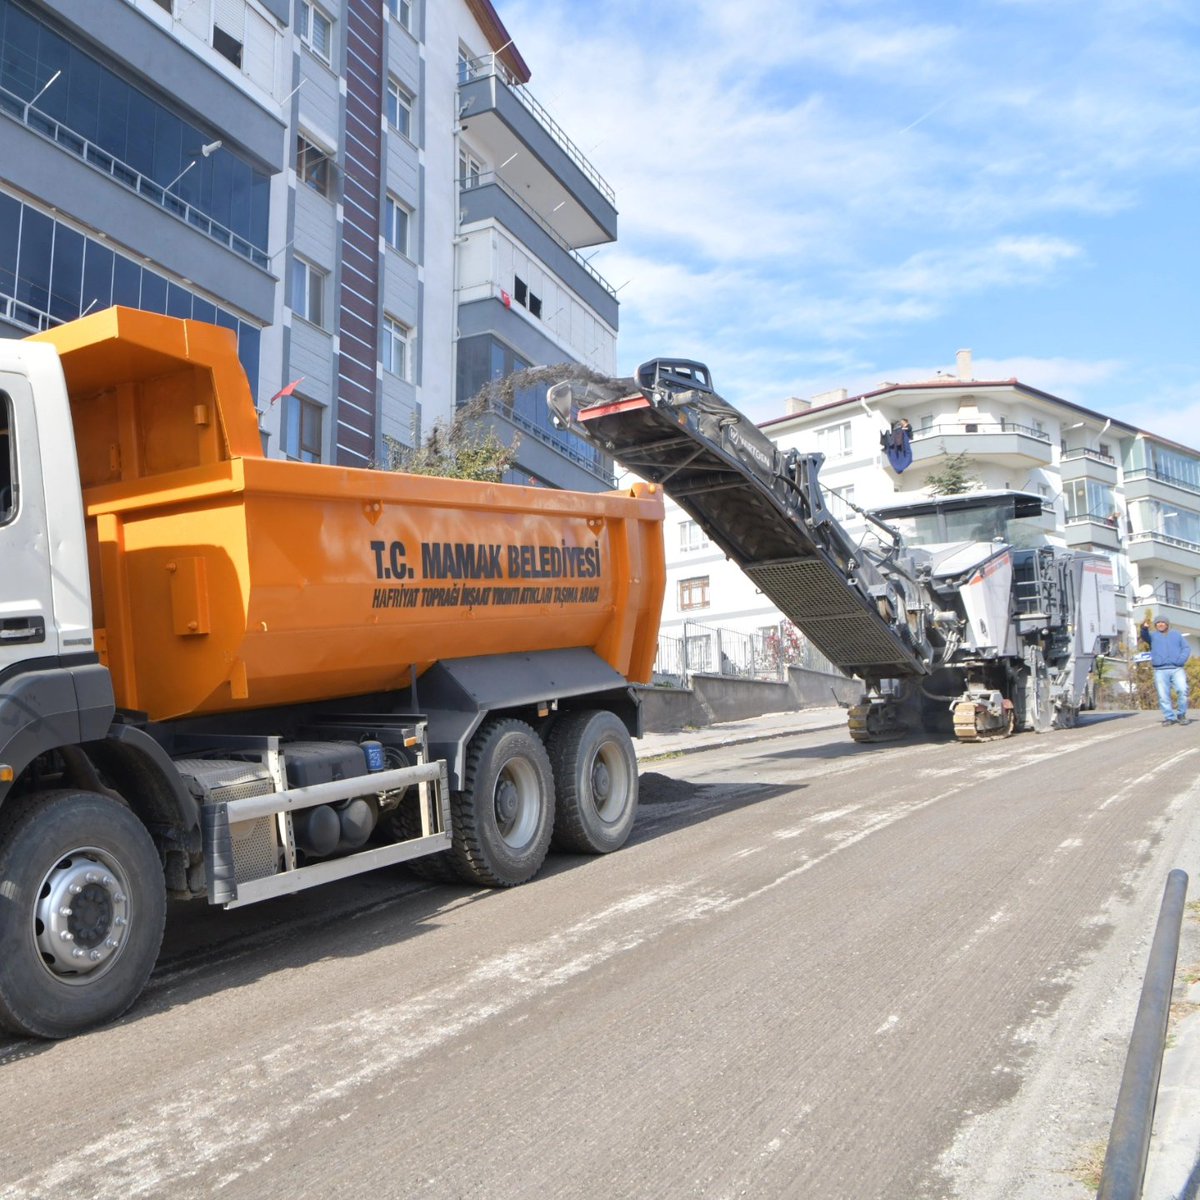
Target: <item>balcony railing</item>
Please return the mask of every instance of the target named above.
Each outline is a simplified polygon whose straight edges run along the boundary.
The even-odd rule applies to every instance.
[[[458,180],[460,192],[470,191],[486,186],[495,186],[509,199],[567,254],[597,283],[615,300],[617,293],[609,282],[551,226],[493,171],[462,177]]]
[[[1113,466],[1117,463],[1113,456],[1088,448],[1076,448],[1062,452],[1061,461],[1065,463],[1082,459],[1090,460]]]
[[[599,453],[591,448],[579,449],[556,438],[519,413],[515,409],[499,405],[492,405],[492,411],[585,470],[599,481],[611,487],[615,484],[614,477],[602,467]]]
[[[609,202],[615,205],[615,191],[607,182],[544,107],[523,85],[514,80],[493,54],[465,62],[460,61],[459,85],[479,79],[494,77],[507,86],[510,92],[546,131]]]
[[[1067,515],[1065,523],[1069,525],[1085,523],[1091,523],[1108,526],[1115,531],[1119,529],[1119,518],[1109,513],[1082,512]]]
[[[1150,479],[1162,482],[1200,495],[1200,483],[1181,478],[1156,469],[1144,468],[1125,472],[1125,483],[1135,480],[1144,479]]]
[[[1159,531],[1144,531],[1137,533],[1131,534],[1127,540],[1131,544],[1138,544],[1148,542],[1159,542],[1186,550],[1200,555],[1200,542],[1193,541],[1172,536]]]
[[[269,268],[269,257],[265,252],[102,148],[6,89],[0,87],[0,109],[35,133],[49,140],[127,189],[136,193],[209,238],[264,269]]]
[[[955,422],[940,422],[913,431],[912,438],[913,442],[939,436],[966,435],[978,434],[987,435],[1018,433],[1049,445],[1051,439],[1049,434],[1042,430],[1005,420],[998,422],[965,421]]]
[[[1137,603],[1144,605],[1152,601],[1157,605],[1165,605],[1193,612],[1200,612],[1200,592],[1196,593],[1186,601],[1180,598],[1172,598],[1163,593],[1162,588],[1156,588],[1150,597]]]

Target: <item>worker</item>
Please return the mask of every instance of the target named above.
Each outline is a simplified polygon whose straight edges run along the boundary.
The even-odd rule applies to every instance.
[[[881,445],[890,464],[897,474],[902,473],[912,462],[912,452],[911,448],[912,430],[910,423],[906,418],[902,418],[893,424],[890,430],[883,432],[880,437]]]
[[[1188,725],[1188,684],[1185,665],[1191,656],[1190,646],[1178,631],[1171,630],[1169,621],[1160,615],[1151,626],[1148,620],[1140,629],[1140,640],[1149,646],[1156,690],[1164,725]],[[1176,698],[1173,706],[1171,695],[1173,688]]]

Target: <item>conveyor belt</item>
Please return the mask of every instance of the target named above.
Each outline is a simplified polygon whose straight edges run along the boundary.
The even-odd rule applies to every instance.
[[[632,471],[661,486],[829,660],[847,673],[873,679],[927,674],[928,668],[911,644],[903,613],[880,614],[880,591],[887,582],[870,564],[859,561],[856,549],[823,505],[813,466],[811,487],[797,477],[795,460],[784,455],[742,414],[710,391],[644,387],[644,393],[580,403],[575,393],[568,413],[567,394],[551,395],[551,406],[562,420]]]

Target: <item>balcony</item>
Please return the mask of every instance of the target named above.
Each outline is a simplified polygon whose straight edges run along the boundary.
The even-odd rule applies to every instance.
[[[572,249],[614,241],[618,233],[614,190],[525,86],[515,86],[494,55],[467,63],[460,63],[459,106],[460,125],[470,138],[503,172],[504,180]]]
[[[1156,499],[1170,502],[1178,499],[1181,493],[1185,493],[1190,497],[1200,496],[1200,486],[1194,482],[1175,477],[1154,469],[1139,469],[1125,472],[1124,482],[1125,495],[1128,501],[1144,499]]]
[[[615,291],[609,283],[583,256],[579,254],[505,182],[494,173],[487,173],[478,177],[460,181],[460,208],[464,230],[472,224],[490,219],[498,222],[539,259],[609,325],[615,329],[618,322],[618,303]]]
[[[65,125],[5,89],[0,87],[0,110],[33,132],[50,141],[129,191],[134,192],[199,233],[264,270],[269,268],[270,260],[264,249],[254,245],[187,202],[170,189],[179,182],[179,177],[165,188]]]
[[[1060,460],[1061,477],[1064,484],[1082,479],[1097,482],[1109,487],[1115,486],[1117,482],[1117,464],[1113,457],[1091,449],[1082,448],[1064,451]]]
[[[1093,548],[1107,550],[1119,550],[1121,546],[1120,530],[1116,521],[1110,518],[1108,514],[1085,513],[1068,518],[1065,525],[1064,535],[1067,546],[1074,549]]]
[[[972,459],[1007,467],[1027,469],[1051,464],[1053,456],[1052,445],[1048,433],[1008,421],[981,422],[940,422],[913,432],[912,447],[914,464],[932,465],[961,453]]]
[[[1200,544],[1167,535],[1156,530],[1131,534],[1126,541],[1126,552],[1130,562],[1142,566],[1156,563],[1180,568],[1193,574],[1200,574]]]

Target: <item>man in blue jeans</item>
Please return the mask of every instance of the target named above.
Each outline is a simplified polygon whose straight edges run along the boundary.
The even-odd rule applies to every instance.
[[[1141,627],[1140,640],[1149,646],[1156,690],[1165,725],[1185,725],[1190,723],[1187,716],[1188,704],[1188,684],[1184,665],[1191,656],[1190,647],[1182,635],[1171,629],[1166,618],[1160,617],[1154,622],[1153,629],[1148,622]],[[1175,690],[1177,711],[1172,703],[1171,690]]]

